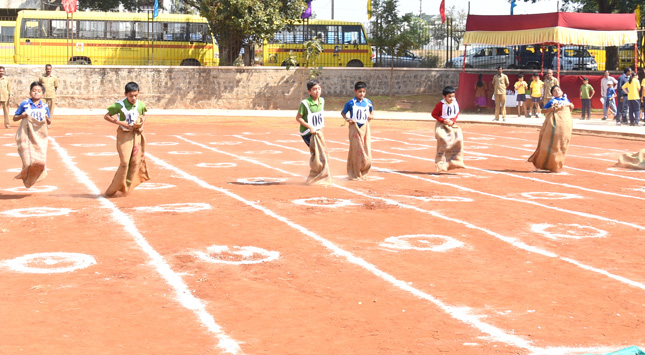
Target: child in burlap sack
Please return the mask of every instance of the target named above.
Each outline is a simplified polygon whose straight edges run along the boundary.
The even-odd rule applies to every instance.
[[[574,106],[563,93],[558,85],[554,85],[551,89],[552,99],[545,104],[543,111],[545,114],[545,120],[541,129],[536,150],[528,159],[537,169],[548,170],[554,172],[559,171],[563,166],[568,147],[572,134],[572,122],[571,113]]]
[[[324,126],[324,100],[321,96],[321,84],[316,80],[311,80],[307,82],[307,90],[310,96],[301,102],[298,112],[296,116],[296,120],[300,125],[300,134],[310,150],[311,155],[310,162],[310,173],[307,179],[307,184],[326,184],[331,183],[331,177],[329,167],[329,159],[327,149],[322,130]]]
[[[120,191],[125,195],[141,183],[149,180],[149,176],[145,160],[145,138],[143,134],[143,127],[145,120],[145,113],[147,110],[144,103],[138,100],[139,90],[139,85],[133,82],[129,82],[125,87],[125,94],[126,98],[113,104],[107,108],[108,112],[104,116],[105,120],[118,126],[117,131],[117,150],[119,154],[120,164],[111,184],[105,192],[105,196],[113,196],[116,192]]]
[[[448,86],[444,88],[442,93],[444,98],[436,105],[431,114],[436,120],[435,129],[435,135],[437,142],[437,150],[435,160],[437,172],[441,172],[454,169],[465,168],[463,160],[463,137],[461,128],[456,125],[456,121],[459,114],[459,106],[455,97],[455,88]]]
[[[347,172],[349,180],[364,180],[369,172],[371,165],[372,158],[371,153],[371,137],[369,121],[373,120],[373,106],[371,101],[366,98],[366,83],[360,81],[356,83],[354,88],[355,98],[346,103],[341,113],[342,117],[349,123],[349,150],[347,162]]]
[[[18,107],[12,121],[21,121],[16,134],[17,149],[22,161],[22,171],[14,178],[23,180],[23,184],[27,188],[46,177],[46,159],[48,136],[48,127],[51,123],[51,117],[48,106],[41,99],[45,91],[44,85],[34,81],[30,86],[30,99],[24,100]]]

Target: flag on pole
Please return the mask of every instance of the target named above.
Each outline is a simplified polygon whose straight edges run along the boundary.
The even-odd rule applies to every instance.
[[[155,0],[154,4],[153,19],[154,20],[159,14],[159,5],[158,0]]]
[[[510,15],[514,15],[514,9],[517,5],[516,6],[516,1],[514,0],[512,0],[510,6]]]
[[[372,0],[367,0],[367,8],[368,20],[371,19],[372,15]]]
[[[441,2],[439,11],[441,16],[442,22],[443,24],[446,20],[445,9],[445,0],[442,0]]]
[[[308,0],[307,3],[307,9],[302,13],[301,17],[302,19],[306,19],[312,16],[311,1],[312,0]]]
[[[77,0],[62,0],[62,4],[65,11],[68,14],[72,13],[77,11]]]

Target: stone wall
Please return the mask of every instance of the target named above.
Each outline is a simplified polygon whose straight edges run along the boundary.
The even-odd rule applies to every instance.
[[[122,98],[125,84],[130,81],[136,81],[141,87],[141,98],[149,108],[164,109],[293,109],[306,94],[304,83],[305,69],[292,69],[288,71],[282,67],[125,67],[99,66],[54,66],[54,75],[58,77],[57,107],[74,108],[103,108]],[[323,88],[323,96],[352,97],[354,82],[361,80],[368,84],[368,96],[388,95],[390,88],[393,96],[431,93],[440,93],[445,85],[458,86],[459,69],[427,69],[397,68],[392,71],[388,68],[324,68],[319,79]],[[6,74],[12,84],[14,97],[12,107],[28,97],[29,85],[45,72],[43,66],[6,65]]]

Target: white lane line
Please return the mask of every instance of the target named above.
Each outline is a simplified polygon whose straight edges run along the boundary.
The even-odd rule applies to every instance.
[[[137,228],[131,216],[120,210],[113,202],[102,196],[101,192],[84,171],[79,168],[67,151],[58,144],[54,138],[49,137],[52,146],[61,157],[66,166],[74,175],[79,182],[83,184],[103,207],[111,211],[114,221],[119,224],[133,237],[135,241],[150,259],[149,263],[166,281],[175,290],[175,295],[180,304],[194,313],[206,329],[216,336],[218,340],[217,346],[226,353],[237,354],[242,353],[239,344],[225,333],[221,327],[216,323],[212,315],[207,312],[204,302],[192,294],[190,290],[179,274],[175,272],[159,253],[150,245]]]
[[[266,215],[282,222],[319,243],[328,249],[335,255],[343,257],[349,262],[359,266],[385,281],[420,298],[432,303],[452,317],[490,336],[492,341],[496,341],[532,351],[539,350],[527,340],[482,321],[482,317],[475,315],[470,307],[458,307],[452,306],[431,295],[416,288],[407,283],[381,270],[374,265],[331,242],[331,241],[320,236],[303,226],[299,225],[287,218],[278,214],[254,201],[250,201],[228,190],[214,186],[147,153],[147,157],[157,164],[171,171],[181,177],[195,183],[203,188],[219,192],[260,211]],[[266,165],[258,161],[216,149],[180,136],[176,137],[190,143],[215,152],[232,156],[245,161],[279,171],[294,176],[299,175]]]
[[[497,174],[509,176],[520,179],[523,179],[552,185],[561,186],[584,191],[607,195],[641,200],[645,200],[645,197],[634,196],[630,195],[616,193],[600,190],[591,189],[580,186],[557,182],[553,182],[546,180],[523,176],[511,173],[478,168],[470,166],[467,168],[469,169],[486,172],[493,174]],[[372,149],[373,152],[377,152],[392,155],[416,159],[425,161],[434,162],[434,159],[421,157],[405,154],[390,152],[376,149]],[[339,144],[344,144],[346,143],[331,140],[327,140],[327,142]],[[490,155],[482,153],[472,153],[474,154],[490,156]]]
[[[411,205],[387,198],[370,195],[344,187],[344,186],[333,184],[332,186],[367,198],[380,200],[386,203],[413,210],[439,218],[457,223],[471,229],[477,230],[494,237],[519,249],[545,256],[559,259],[580,267],[585,264],[578,262],[573,263],[570,258],[562,257],[553,252],[529,245],[515,238],[507,237],[485,228],[474,225],[468,222],[446,216],[431,210],[427,210]],[[424,180],[437,184],[450,186],[470,192],[486,195],[492,197],[530,204],[537,206],[574,214],[581,214],[586,218],[585,214],[579,212],[566,210],[545,205],[532,201],[520,200],[508,197],[490,194],[443,182],[439,182],[401,173],[397,173],[387,169],[378,169],[383,171],[397,174],[405,177]],[[645,290],[645,284],[603,271],[602,274],[618,281],[640,289]],[[217,150],[217,152],[224,154],[294,176],[298,175],[254,160],[242,157],[229,153]],[[298,151],[309,156],[309,153],[295,148],[279,145],[269,142],[243,137],[242,139],[283,147],[283,148]],[[644,227],[627,222],[617,221],[606,219],[612,222],[627,225],[642,230]],[[586,266],[582,269],[592,271],[601,270],[590,266]],[[202,144],[184,139],[187,142],[198,145]],[[592,218],[596,218],[600,219],[605,217],[589,215]]]

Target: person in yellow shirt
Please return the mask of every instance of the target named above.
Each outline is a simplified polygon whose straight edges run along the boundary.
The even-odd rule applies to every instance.
[[[518,73],[518,81],[514,85],[515,90],[517,94],[517,98],[516,99],[517,103],[518,117],[521,117],[521,108],[525,109],[524,110],[524,116],[528,117],[526,106],[525,104],[526,100],[526,91],[529,85],[524,81],[524,77],[523,73]]]
[[[50,110],[50,114],[53,115],[54,111],[56,93],[58,85],[57,77],[51,74],[53,69],[51,64],[47,64],[45,67],[45,74],[39,78],[38,82],[42,84],[45,88],[45,92],[44,99],[48,106]]]
[[[539,117],[541,114],[540,102],[542,101],[542,97],[543,87],[544,83],[540,79],[538,73],[534,73],[532,77],[532,81],[530,85],[531,99],[531,106],[529,109],[529,116],[531,113],[534,106],[536,109],[536,113],[535,117]]]
[[[627,97],[629,110],[630,126],[637,126],[639,122],[640,116],[640,101],[641,97],[640,90],[641,86],[639,82],[638,73],[633,73],[628,80],[622,87],[623,91],[627,92]]]
[[[644,122],[645,122],[645,112],[642,111],[645,111],[645,75],[643,71],[641,69],[641,75],[639,76],[643,77],[641,84],[641,106],[642,110],[641,111],[641,115],[643,116],[641,120]]]
[[[6,129],[10,128],[9,113],[9,103],[11,96],[11,86],[9,80],[5,76],[5,68],[0,65],[0,105],[3,109],[4,119],[4,125]]]

